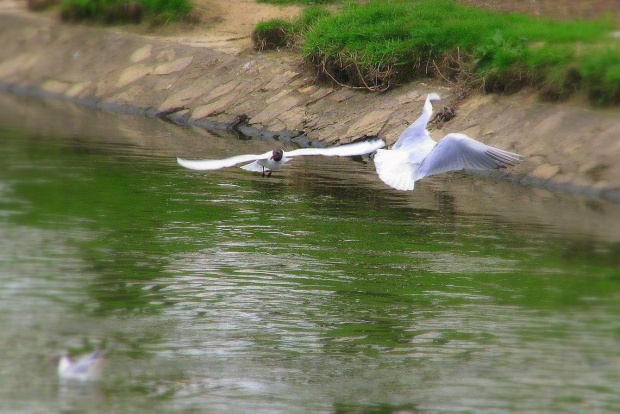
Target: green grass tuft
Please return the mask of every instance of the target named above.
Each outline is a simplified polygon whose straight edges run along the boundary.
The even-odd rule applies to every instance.
[[[33,11],[40,11],[48,9],[56,6],[60,4],[60,0],[27,0],[27,6],[28,10]]]
[[[267,3],[279,5],[291,5],[295,4],[302,5],[309,5],[307,6],[318,5],[331,4],[340,2],[343,0],[258,0],[259,3]]]
[[[460,4],[451,0],[404,0],[378,1],[374,0],[364,4],[352,3],[344,7],[338,14],[324,15],[303,25],[292,23],[291,31],[298,30],[299,44],[307,60],[315,65],[319,74],[340,83],[377,90],[384,90],[399,83],[426,76],[440,76],[456,83],[465,82],[471,87],[482,86],[486,91],[513,92],[525,86],[536,86],[547,99],[562,100],[579,90],[586,90],[594,102],[601,104],[617,103],[620,95],[620,52],[610,35],[614,27],[610,20],[564,22],[533,17],[516,13],[498,13]]]
[[[581,66],[581,73],[584,77],[590,97],[592,100],[601,104],[620,104],[620,47],[617,43],[594,52],[584,53],[580,60]]]
[[[96,20],[108,23],[122,23],[129,22],[136,23],[141,21],[143,17],[147,16],[156,21],[164,22],[174,20],[180,20],[190,15],[193,8],[189,0],[62,0],[61,5],[61,18],[64,20]]]
[[[255,49],[261,51],[282,48],[288,46],[291,41],[293,23],[278,19],[274,19],[268,21],[259,23],[253,31],[251,36]]]
[[[331,15],[329,11],[320,6],[311,6],[304,9],[300,17],[292,21],[287,21],[279,19],[274,19],[258,23],[252,34],[252,39],[255,49],[262,51],[285,47],[294,48],[298,48],[304,33],[308,30],[321,19]]]

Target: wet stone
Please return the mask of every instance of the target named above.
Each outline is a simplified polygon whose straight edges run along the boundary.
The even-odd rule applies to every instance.
[[[385,110],[383,111],[373,111],[367,114],[358,121],[350,126],[347,131],[345,137],[357,137],[365,135],[369,136],[378,135],[386,121],[392,112]]]
[[[353,89],[343,88],[330,95],[330,99],[331,99],[339,103],[349,99],[356,95],[356,93]]]
[[[270,105],[275,103],[281,100],[284,96],[285,96],[292,92],[288,90],[284,90],[275,95],[273,96],[272,96],[266,100],[266,103]]]
[[[81,82],[73,85],[70,87],[65,91],[65,95],[69,97],[76,97],[86,90],[91,83],[92,82],[86,81],[85,82]]]
[[[116,84],[116,87],[119,88],[126,86],[144,77],[152,72],[152,68],[143,64],[138,64],[129,67],[124,70],[120,76]]]
[[[130,60],[134,63],[136,63],[146,59],[150,57],[151,55],[152,45],[147,45],[138,49],[131,55]]]
[[[544,179],[548,180],[553,178],[555,176],[560,172],[560,167],[556,165],[546,164],[541,164],[532,171],[531,175],[535,177]]]
[[[205,98],[206,102],[216,99],[223,95],[231,93],[241,82],[237,80],[232,80],[217,87],[210,92]]]
[[[228,94],[223,96],[215,101],[198,107],[193,110],[191,117],[194,119],[198,119],[212,115],[215,113],[221,112],[225,109],[236,100],[236,96],[232,94]]]
[[[41,85],[41,88],[45,91],[54,94],[60,94],[64,93],[68,88],[69,90],[70,85],[69,83],[56,80],[48,80]]]
[[[299,104],[299,99],[292,97],[287,97],[270,106],[269,106],[257,115],[251,119],[251,123],[254,124],[258,123],[261,124],[267,124],[271,123],[274,119],[280,115],[288,111],[292,108]]]
[[[276,90],[280,89],[289,83],[300,74],[292,71],[287,71],[282,74],[274,77],[271,81],[264,86],[263,89],[268,91],[271,90]]]
[[[169,74],[183,70],[188,67],[191,63],[194,58],[190,56],[185,58],[178,59],[173,61],[161,64],[156,67],[153,73],[157,75],[162,75]]]
[[[173,93],[168,96],[158,109],[161,112],[167,111],[171,108],[176,108],[189,105],[190,104],[213,88],[212,84],[208,81],[199,81],[193,83],[188,86]]]

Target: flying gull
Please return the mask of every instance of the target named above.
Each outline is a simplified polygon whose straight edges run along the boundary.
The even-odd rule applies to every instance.
[[[273,171],[280,170],[285,163],[296,157],[303,156],[319,155],[328,156],[353,156],[371,153],[385,146],[385,142],[380,139],[376,140],[364,141],[351,144],[322,148],[303,148],[290,151],[286,151],[279,149],[258,155],[251,154],[234,156],[229,158],[217,160],[212,159],[200,160],[189,160],[177,158],[177,162],[183,167],[194,170],[216,170],[237,165],[244,162],[253,161],[248,164],[239,167],[245,170],[262,173],[263,177],[269,177]]]
[[[460,133],[450,133],[438,142],[432,139],[427,129],[427,125],[431,118],[432,110],[432,102],[440,99],[437,94],[431,93],[427,97],[420,117],[403,132],[390,150],[378,149],[374,159],[375,167],[380,179],[393,188],[404,191],[414,189],[414,183],[421,178],[445,172],[463,170],[485,170],[510,167],[521,161],[522,156],[487,145]]]

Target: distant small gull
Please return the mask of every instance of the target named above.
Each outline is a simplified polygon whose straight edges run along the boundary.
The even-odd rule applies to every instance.
[[[378,149],[374,159],[375,167],[380,179],[393,188],[404,191],[413,190],[415,181],[428,176],[450,171],[466,170],[485,170],[510,167],[521,161],[520,155],[489,146],[460,133],[450,133],[438,142],[434,141],[426,128],[432,113],[432,102],[440,99],[437,94],[431,93],[427,97],[420,117],[403,132],[390,150]]]
[[[53,358],[53,361],[57,363],[58,374],[60,379],[64,380],[95,381],[101,378],[102,372],[106,359],[105,357],[112,348],[107,348],[107,349],[94,352],[83,356],[73,363],[67,351]]]
[[[314,155],[333,156],[352,156],[368,154],[373,152],[385,146],[385,142],[379,139],[338,146],[323,148],[303,148],[285,152],[281,149],[270,151],[266,153],[258,155],[241,155],[219,160],[188,160],[177,158],[177,162],[182,166],[189,169],[198,170],[216,170],[232,166],[249,161],[254,161],[240,167],[245,170],[262,173],[263,178],[265,176],[269,177],[273,171],[280,170],[286,162],[290,161],[293,157]]]

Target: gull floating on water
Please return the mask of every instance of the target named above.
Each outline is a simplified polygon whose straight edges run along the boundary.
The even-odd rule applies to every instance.
[[[280,170],[286,162],[290,161],[293,157],[314,155],[333,156],[352,156],[368,154],[377,150],[385,146],[385,142],[381,139],[377,140],[365,141],[350,144],[324,148],[303,148],[290,151],[284,151],[281,149],[270,151],[266,153],[258,155],[246,154],[219,160],[188,160],[177,158],[177,162],[182,166],[189,169],[198,170],[215,170],[233,166],[245,162],[252,161],[251,163],[241,166],[242,169],[255,172],[261,172],[263,177],[265,176],[269,177],[273,171]]]
[[[434,141],[426,128],[432,113],[432,102],[441,99],[437,94],[431,93],[427,97],[420,117],[403,132],[390,150],[378,149],[374,159],[375,167],[380,179],[393,188],[404,191],[413,190],[415,181],[424,177],[441,173],[466,169],[471,170],[484,170],[502,168],[514,165],[522,160],[520,155],[489,146],[460,133],[450,133],[438,142]]]
[[[56,363],[57,361],[59,378],[64,380],[95,381],[101,378],[102,371],[106,360],[105,356],[112,349],[107,347],[107,349],[94,352],[83,356],[74,362],[70,357],[67,351],[53,358]]]

